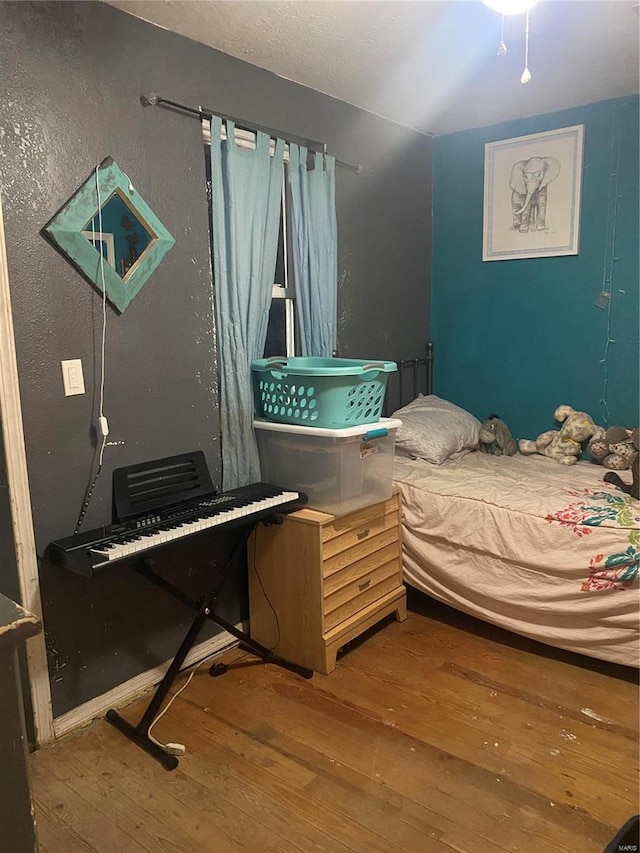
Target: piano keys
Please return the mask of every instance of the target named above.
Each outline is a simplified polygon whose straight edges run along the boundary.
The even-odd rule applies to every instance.
[[[218,494],[212,483],[202,451],[194,452],[118,469],[113,472],[113,524],[51,542],[47,550],[51,562],[88,577],[110,566],[127,561],[148,580],[194,610],[195,617],[139,722],[134,726],[111,708],[105,718],[129,739],[156,759],[169,771],[178,765],[177,757],[149,736],[149,731],[178,673],[184,664],[205,622],[210,621],[222,628],[256,656],[306,678],[312,678],[312,670],[287,661],[217,614],[214,607],[218,591],[238,549],[246,542],[253,526],[261,520],[273,519],[281,513],[296,511],[308,502],[305,494],[263,483],[256,483]],[[208,531],[236,529],[235,543],[228,553],[220,575],[210,578],[211,589],[203,599],[193,599],[178,587],[154,572],[152,566],[137,563],[139,558],[151,551]],[[224,664],[214,664],[209,672],[216,676],[227,670]]]
[[[295,511],[307,503],[307,497],[302,493],[263,483],[256,483],[215,495],[202,453],[198,451],[193,453],[114,470],[114,520],[112,524],[51,542],[46,553],[52,563],[88,577],[103,569],[120,561],[138,557],[152,550],[200,533],[218,528],[229,529],[252,525],[277,513]]]

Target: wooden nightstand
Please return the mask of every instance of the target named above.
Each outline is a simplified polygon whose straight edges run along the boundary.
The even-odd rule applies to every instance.
[[[309,508],[285,516],[282,525],[257,527],[249,543],[249,575],[250,635],[256,640],[288,660],[326,674],[335,668],[338,649],[393,611],[398,621],[406,619],[406,593],[402,582],[400,496],[397,489],[390,498],[343,516],[336,516]]]

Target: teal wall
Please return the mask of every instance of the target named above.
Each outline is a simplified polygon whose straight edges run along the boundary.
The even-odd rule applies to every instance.
[[[639,345],[638,96],[603,101],[564,111],[436,137],[433,150],[433,243],[431,337],[436,348],[434,392],[462,406],[481,419],[496,411],[506,420],[515,436],[532,438],[554,426],[553,411],[562,402],[589,413],[601,424],[637,426],[639,418]],[[574,256],[482,262],[484,143],[580,124],[584,125],[584,161],[579,254]],[[593,304],[602,290],[607,246],[611,245],[610,206],[612,147],[620,137],[619,195],[615,220],[615,255],[610,310],[602,310]],[[606,364],[602,364],[608,339],[615,341],[609,344]]]

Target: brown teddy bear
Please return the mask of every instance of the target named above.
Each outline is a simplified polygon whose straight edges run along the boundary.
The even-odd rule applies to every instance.
[[[587,450],[600,464],[611,470],[625,470],[631,467],[638,452],[637,447],[638,429],[632,430],[617,426],[613,426],[607,429],[603,437],[594,436],[587,446]]]

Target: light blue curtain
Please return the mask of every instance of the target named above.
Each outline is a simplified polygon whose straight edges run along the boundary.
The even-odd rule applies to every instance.
[[[253,396],[250,365],[252,360],[263,356],[276,261],[283,173],[284,140],[276,140],[274,157],[269,154],[270,138],[264,133],[256,133],[256,150],[241,148],[234,141],[234,122],[226,121],[227,140],[221,140],[221,119],[215,116],[211,122],[212,238],[218,352],[220,372],[220,411],[222,436],[223,490],[260,481],[260,468],[252,426],[253,414]]]
[[[290,143],[289,182],[291,192],[293,265],[295,280],[299,348],[302,355],[330,357],[336,345],[337,305],[337,229],[335,209],[335,159],[327,155],[315,154],[315,169],[307,171],[307,148]]]

